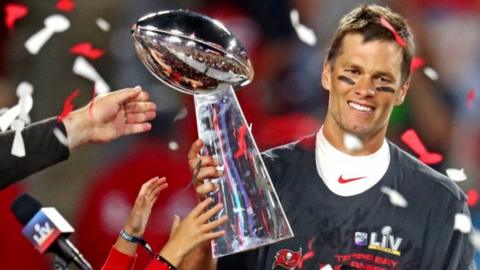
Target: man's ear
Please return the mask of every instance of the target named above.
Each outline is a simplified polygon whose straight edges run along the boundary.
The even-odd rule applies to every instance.
[[[331,74],[332,70],[331,69],[332,67],[329,62],[325,59],[324,61],[322,74],[321,78],[321,82],[324,89],[328,91],[330,91],[331,85]]]
[[[410,83],[410,78],[406,80],[400,88],[398,93],[396,96],[395,101],[395,105],[397,106],[403,104],[406,94],[407,94]]]

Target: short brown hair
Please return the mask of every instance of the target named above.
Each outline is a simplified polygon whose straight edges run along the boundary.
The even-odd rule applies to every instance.
[[[361,5],[347,14],[340,20],[339,25],[334,35],[328,52],[327,61],[331,63],[339,55],[344,37],[348,34],[357,33],[361,34],[364,38],[364,42],[375,40],[395,41],[395,37],[393,33],[381,24],[381,17],[385,18],[393,27],[398,34],[405,40],[406,46],[402,47],[403,55],[403,59],[401,69],[401,73],[402,83],[406,81],[410,76],[410,66],[415,50],[412,33],[404,18],[386,7],[375,5]]]

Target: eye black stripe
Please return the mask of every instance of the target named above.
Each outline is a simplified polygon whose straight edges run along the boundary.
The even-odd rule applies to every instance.
[[[337,79],[346,83],[350,85],[355,85],[355,82],[351,79],[345,76],[341,75],[340,74],[337,78]]]
[[[380,86],[382,87],[377,87],[376,90],[380,92],[384,92],[395,93],[395,90],[393,88],[385,86]]]

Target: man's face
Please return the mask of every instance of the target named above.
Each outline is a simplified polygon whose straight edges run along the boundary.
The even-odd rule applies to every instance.
[[[402,51],[398,43],[387,41],[375,40],[364,43],[363,35],[354,33],[346,35],[343,40],[342,47],[337,58],[330,63],[325,63],[322,76],[322,86],[330,92],[329,105],[325,125],[337,134],[347,132],[357,136],[362,139],[372,138],[382,132],[384,137],[390,115],[394,105],[400,105],[403,101],[406,94],[409,82],[401,82]]]

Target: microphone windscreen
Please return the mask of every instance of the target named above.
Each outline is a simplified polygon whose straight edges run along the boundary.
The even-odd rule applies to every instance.
[[[11,206],[11,210],[17,219],[22,225],[26,225],[35,215],[42,207],[42,204],[36,199],[27,193],[23,193],[15,199]]]

